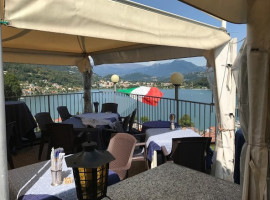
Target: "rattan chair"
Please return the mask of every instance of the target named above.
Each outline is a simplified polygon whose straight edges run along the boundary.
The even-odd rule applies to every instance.
[[[72,124],[52,123],[54,124],[50,124],[46,125],[46,130],[49,135],[49,142],[47,155],[47,159],[49,159],[50,151],[52,147],[56,148],[61,147],[63,148],[66,155],[76,153],[80,148],[82,141],[78,140],[81,138],[76,137],[76,136],[73,129],[73,125]]]
[[[118,133],[112,138],[111,139],[107,150],[115,157],[115,161],[110,162],[110,169],[117,173],[120,179],[121,180],[122,180],[128,176],[128,170],[130,169],[135,146],[137,141],[136,142],[136,138],[129,134],[123,133]]]
[[[61,106],[57,107],[57,109],[62,121],[64,121],[70,118],[71,117],[73,116],[69,113],[69,112],[67,108],[67,106]]]
[[[101,112],[108,112],[117,113],[118,105],[119,104],[113,103],[103,103],[102,106]]]
[[[173,138],[172,141],[172,149],[170,154],[168,154],[166,149],[163,145],[162,147],[162,151],[167,161],[172,161],[177,164],[202,172],[206,172],[206,159],[207,151],[210,145],[211,139],[211,137],[187,137],[185,138]]]
[[[39,127],[41,134],[40,144],[38,156],[38,160],[41,160],[41,156],[43,151],[44,144],[49,141],[49,135],[47,134],[46,125],[54,123],[51,117],[49,112],[40,112],[42,113],[37,113],[35,116],[36,121]]]

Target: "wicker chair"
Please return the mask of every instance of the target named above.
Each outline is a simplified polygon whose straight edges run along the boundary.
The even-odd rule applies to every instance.
[[[209,148],[212,137],[187,137],[185,138],[173,138],[172,141],[172,149],[170,154],[169,154],[164,146],[162,146],[162,151],[165,157],[166,162],[167,161],[172,161],[177,164],[202,172],[206,172],[206,159],[207,151]]]
[[[121,180],[122,180],[128,176],[128,171],[131,167],[132,159],[133,154],[136,143],[136,138],[129,134],[123,133],[118,133],[112,138],[111,139],[107,150],[115,157],[115,161],[110,162],[110,169],[117,173],[120,179]]]
[[[73,125],[72,124],[52,123],[54,124],[50,124],[46,125],[46,129],[49,135],[49,145],[47,155],[47,159],[49,159],[50,153],[50,151],[52,147],[56,148],[61,147],[63,148],[66,155],[75,153],[79,151],[81,146],[81,143],[84,141],[80,141],[80,137],[76,137],[75,133],[74,135]]]
[[[70,118],[71,117],[73,116],[69,113],[69,112],[67,108],[67,106],[61,106],[57,107],[57,109],[62,121],[64,121]]]
[[[108,112],[117,113],[118,105],[119,104],[113,103],[103,103],[102,106],[101,112]]]
[[[41,156],[43,151],[44,144],[49,141],[49,135],[47,134],[46,125],[54,123],[51,117],[49,112],[40,112],[42,113],[37,113],[35,116],[36,121],[38,124],[41,134],[40,144],[38,156],[38,160],[41,160]]]

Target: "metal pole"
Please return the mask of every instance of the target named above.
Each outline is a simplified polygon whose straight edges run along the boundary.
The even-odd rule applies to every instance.
[[[114,103],[116,103],[116,83],[114,83]]]
[[[9,199],[8,177],[7,160],[7,156],[6,137],[6,129],[5,110],[5,105],[4,86],[3,63],[2,52],[2,37],[1,26],[3,25],[0,25],[0,40],[1,38],[0,45],[0,132],[1,130],[0,139],[0,199],[7,200]]]
[[[177,111],[176,120],[177,124],[179,120],[179,109],[178,94],[178,87],[180,86],[176,85],[175,86],[175,93],[176,107]]]

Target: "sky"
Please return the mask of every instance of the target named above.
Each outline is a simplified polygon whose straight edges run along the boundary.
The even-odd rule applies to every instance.
[[[221,27],[221,21],[218,20],[205,13],[200,11],[197,9],[178,1],[179,0],[130,0],[132,1],[152,7],[168,12],[182,16],[188,18],[208,24],[219,27]],[[239,50],[243,42],[238,42],[243,40],[246,36],[246,25],[244,24],[234,24],[227,22],[227,31],[230,35],[233,38],[237,38],[238,44],[238,50]],[[188,58],[183,60],[185,60],[193,63],[200,66],[205,66],[206,62],[206,60],[202,57],[198,57],[194,58]],[[149,63],[142,63],[149,66],[155,62],[147,62]],[[159,61],[162,62],[171,62],[169,61]]]

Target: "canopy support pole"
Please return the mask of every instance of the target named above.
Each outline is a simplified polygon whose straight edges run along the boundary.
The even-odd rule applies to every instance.
[[[92,106],[91,99],[91,89],[92,73],[93,75],[92,68],[91,70],[83,72],[82,75],[83,75],[83,79],[84,95],[83,94],[84,102],[84,113],[88,112],[92,112],[92,108],[91,104]]]
[[[9,199],[8,177],[7,160],[7,155],[6,136],[6,131],[5,104],[4,85],[3,65],[2,48],[2,41],[0,41],[0,195],[0,199],[7,200]],[[0,25],[0,38],[2,38],[2,30],[1,32],[2,25]]]

